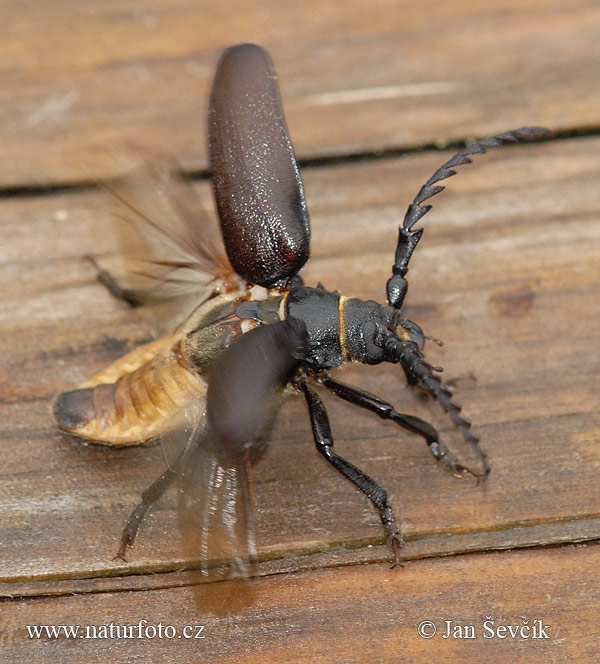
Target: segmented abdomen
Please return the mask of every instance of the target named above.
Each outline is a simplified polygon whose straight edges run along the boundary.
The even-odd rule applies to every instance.
[[[141,443],[175,428],[181,423],[178,418],[184,408],[194,399],[203,398],[206,392],[206,381],[202,375],[188,367],[181,352],[181,341],[166,338],[136,349],[78,388],[61,394],[54,404],[54,415],[60,428],[87,439],[117,445]]]

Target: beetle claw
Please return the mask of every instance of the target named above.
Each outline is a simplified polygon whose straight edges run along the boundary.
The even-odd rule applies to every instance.
[[[401,556],[401,549],[403,545],[402,537],[400,533],[393,533],[388,539],[388,546],[392,549],[393,555],[393,561],[389,569],[393,569],[397,567],[404,567],[404,563]]]

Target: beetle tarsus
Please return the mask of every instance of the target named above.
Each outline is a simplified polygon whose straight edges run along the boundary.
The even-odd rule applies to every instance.
[[[134,544],[130,540],[127,534],[124,533],[122,536],[119,549],[116,555],[114,556],[113,561],[121,560],[123,562],[128,563],[126,555],[127,548],[133,548]]]
[[[489,466],[487,465],[485,452],[483,458],[484,472],[480,473],[462,464],[458,460],[439,439],[439,434],[435,428],[425,421],[415,416],[400,413],[388,402],[365,390],[341,383],[326,376],[320,378],[320,383],[326,387],[339,397],[353,404],[371,411],[383,419],[389,419],[411,432],[422,436],[425,440],[433,457],[439,462],[443,469],[458,478],[462,478],[465,472],[477,478],[478,483],[489,474]]]
[[[488,473],[484,471],[483,473],[477,472],[466,466],[458,464],[457,467],[457,472],[461,473],[461,477],[464,476],[464,473],[468,473],[476,479],[478,486],[482,480],[486,480]]]
[[[141,523],[152,503],[142,500],[134,509],[130,515],[123,530],[121,537],[119,550],[113,560],[119,559],[127,563],[125,555],[128,548],[133,548],[138,534]]]
[[[434,369],[424,358],[417,345],[413,342],[390,337],[386,345],[386,350],[389,361],[399,362],[404,370],[409,384],[419,386],[438,401],[464,439],[471,447],[483,465],[483,475],[487,476],[490,471],[485,451],[479,446],[479,438],[471,432],[471,423],[459,414],[463,407],[453,402],[451,392],[434,373]],[[447,466],[445,461],[444,465],[452,472],[456,471],[456,464]],[[478,473],[468,470],[477,477]]]
[[[401,551],[403,544],[402,537],[400,533],[395,533],[388,537],[388,545],[391,549],[393,553],[393,560],[390,566],[391,570],[397,567],[404,567],[404,563],[401,556]]]

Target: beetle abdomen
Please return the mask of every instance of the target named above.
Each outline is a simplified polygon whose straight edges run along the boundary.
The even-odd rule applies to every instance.
[[[85,382],[80,388],[61,394],[54,403],[54,415],[60,428],[90,440],[116,445],[141,443],[176,427],[179,423],[176,415],[195,398],[202,397],[206,392],[206,382],[201,374],[187,368],[178,344],[158,352],[150,360],[128,373],[123,373],[113,382],[101,382],[92,386]],[[97,377],[117,372],[129,355],[119,360]]]

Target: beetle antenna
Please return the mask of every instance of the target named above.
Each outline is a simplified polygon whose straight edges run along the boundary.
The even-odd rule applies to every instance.
[[[486,478],[490,471],[486,453],[479,445],[479,439],[471,430],[471,423],[461,415],[462,407],[453,401],[451,392],[434,373],[435,368],[427,362],[418,347],[414,342],[400,340],[391,336],[386,343],[386,351],[390,360],[401,364],[407,376],[409,384],[417,384],[438,401],[466,442],[473,450],[480,460],[483,467],[483,473],[478,473],[458,464],[454,469],[459,473],[463,471],[468,472],[478,479]]]
[[[437,346],[442,347],[444,346],[444,342],[441,340],[437,338],[430,335],[426,335],[424,336],[425,340],[431,341],[437,345]]]
[[[413,225],[422,218],[431,209],[432,205],[421,205],[427,200],[444,190],[445,186],[438,185],[437,183],[456,174],[455,168],[473,162],[469,155],[486,153],[489,148],[497,147],[506,143],[512,143],[537,138],[548,135],[548,130],[541,127],[524,127],[485,138],[464,149],[442,165],[429,179],[422,187],[407,210],[400,230],[393,269],[393,276],[387,281],[387,296],[389,304],[395,308],[400,309],[406,295],[408,284],[405,277],[412,254],[422,235],[423,229],[412,230]]]

